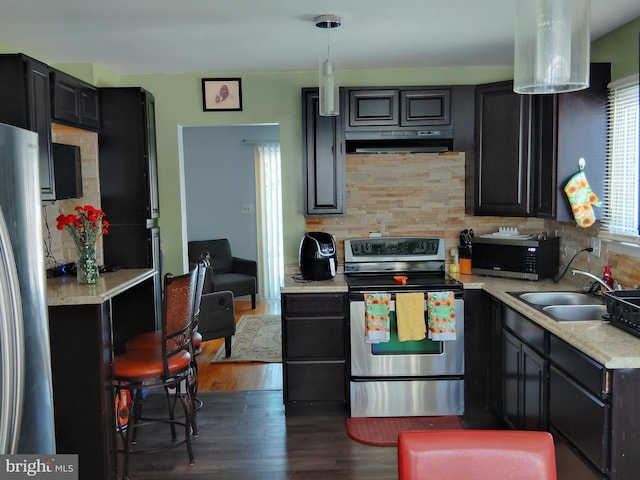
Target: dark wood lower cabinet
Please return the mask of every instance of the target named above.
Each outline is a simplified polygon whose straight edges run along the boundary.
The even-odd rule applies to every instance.
[[[346,293],[318,293],[316,294],[283,294],[281,299],[283,344],[283,397],[286,413],[323,412],[333,412],[346,413],[348,404],[348,351],[347,347],[348,329],[348,299]]]
[[[640,471],[640,411],[636,405],[640,392],[640,369],[609,369],[496,299],[491,297],[489,304],[489,315],[485,324],[489,331],[489,407],[510,428],[529,430],[549,430],[555,438],[558,480],[636,480]]]

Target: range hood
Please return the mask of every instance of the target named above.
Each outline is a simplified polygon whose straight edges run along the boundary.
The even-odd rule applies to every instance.
[[[435,153],[453,151],[453,130],[450,126],[446,128],[417,129],[375,130],[369,130],[345,131],[346,149],[347,153]]]

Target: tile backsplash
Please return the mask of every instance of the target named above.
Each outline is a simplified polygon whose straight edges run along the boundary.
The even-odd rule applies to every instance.
[[[53,142],[79,146],[81,150],[81,155],[83,194],[82,198],[61,200],[43,205],[42,210],[43,233],[45,252],[45,265],[47,269],[66,263],[74,262],[77,258],[75,245],[69,234],[56,228],[56,218],[60,213],[68,214],[73,213],[76,206],[90,204],[97,208],[101,205],[99,184],[98,143],[98,137],[97,133],[55,124],[52,127],[52,136]],[[103,253],[102,240],[100,236],[97,245],[98,264],[103,264]],[[108,211],[106,217],[108,221]]]
[[[472,227],[477,235],[497,231],[499,227],[514,227],[525,233],[557,233],[561,238],[561,270],[579,250],[591,246],[591,238],[598,235],[599,222],[586,230],[571,222],[559,222],[534,218],[477,216],[465,214],[465,154],[452,152],[437,154],[353,154],[346,157],[347,210],[343,216],[305,218],[305,231],[324,231],[334,234],[338,247],[338,257],[340,265],[344,261],[343,240],[350,238],[366,237],[371,232],[380,232],[385,236],[399,236],[420,235],[444,238],[447,246],[447,261],[450,261],[449,250],[458,245],[458,236],[461,230]],[[601,275],[604,265],[611,264],[614,278],[626,287],[640,286],[640,259],[619,253],[609,252],[608,243],[603,240],[601,257],[584,252],[577,255],[571,267]],[[585,277],[573,277],[577,287],[585,283]]]

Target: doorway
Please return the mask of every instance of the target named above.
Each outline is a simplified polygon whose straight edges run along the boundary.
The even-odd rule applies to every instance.
[[[279,125],[229,125],[225,126],[183,126],[182,137],[185,183],[185,202],[187,241],[221,238],[229,238],[233,256],[259,261],[259,298],[279,298],[279,287],[284,268],[284,261],[281,249],[282,223],[280,184],[279,139]]]

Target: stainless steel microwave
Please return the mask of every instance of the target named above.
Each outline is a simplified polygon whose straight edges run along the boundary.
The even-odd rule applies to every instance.
[[[550,237],[532,236],[528,238],[501,238],[477,237],[473,239],[472,248],[472,273],[519,279],[537,280],[557,274],[559,269],[559,237]]]

